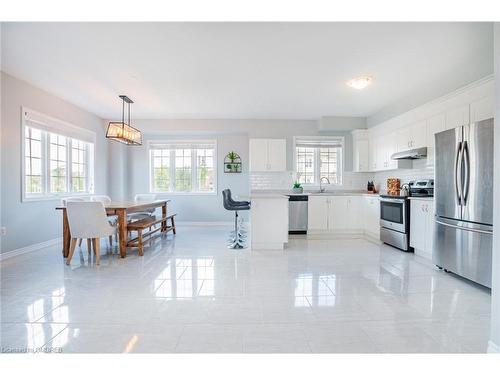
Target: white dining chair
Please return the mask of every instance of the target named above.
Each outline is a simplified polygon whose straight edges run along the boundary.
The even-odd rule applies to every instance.
[[[84,202],[85,200],[84,198],[76,197],[68,197],[66,198],[62,198],[61,200],[61,204],[65,207],[67,206],[67,202]]]
[[[69,265],[73,256],[78,239],[87,239],[88,243],[92,241],[95,254],[96,264],[100,265],[100,238],[112,236],[116,233],[116,228],[111,225],[107,219],[105,208],[101,202],[75,202],[67,201],[67,211],[68,219],[71,235],[71,239],[69,252],[66,264]]]
[[[84,198],[78,197],[68,197],[66,198],[62,198],[61,200],[61,204],[65,207],[67,206],[67,202],[84,202],[85,200]],[[82,239],[79,239],[78,246],[81,247],[82,241]],[[88,246],[89,248],[89,252],[90,250],[90,246]]]
[[[94,195],[90,197],[90,200],[94,202],[101,202],[103,205],[110,204],[112,201],[110,197],[106,195]],[[117,215],[110,215],[112,216],[107,216],[107,218],[111,225],[116,226],[118,218]],[[109,244],[111,248],[113,245],[113,239],[111,235],[109,238]],[[116,234],[115,239],[118,244],[118,239]]]
[[[90,197],[90,200],[94,202],[100,202],[104,204],[108,204],[112,201],[110,197],[106,195],[94,195]]]
[[[129,221],[134,220],[138,220],[142,219],[147,218],[153,215],[155,211],[155,207],[151,209],[147,209],[143,211],[129,214],[127,217]],[[156,194],[136,194],[134,198],[135,203],[139,203],[150,202],[156,200]]]

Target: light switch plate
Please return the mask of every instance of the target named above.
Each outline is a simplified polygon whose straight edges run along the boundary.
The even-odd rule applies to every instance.
[[[7,231],[6,227],[0,227],[0,236],[4,236],[6,235]]]

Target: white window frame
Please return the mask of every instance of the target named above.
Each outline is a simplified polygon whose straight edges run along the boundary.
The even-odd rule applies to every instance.
[[[76,196],[86,197],[94,194],[94,179],[96,154],[96,134],[93,132],[22,106],[21,119],[21,202],[41,201],[58,200],[65,197]],[[30,193],[26,192],[26,152],[25,148],[26,132],[27,127],[35,128],[41,131],[41,154],[42,158],[41,163],[42,174],[41,181],[43,191],[40,193]],[[67,192],[58,193],[50,192],[50,133],[67,137],[66,146],[66,180]],[[83,192],[71,192],[72,186],[72,138],[78,139],[92,145],[86,152],[87,177],[87,191]],[[33,125],[27,119],[27,114],[36,118],[40,122],[40,126]]]
[[[342,187],[344,182],[345,164],[345,136],[294,136],[293,139],[293,160],[294,172],[298,174],[297,167],[297,150],[296,152],[297,144],[301,141],[326,141],[339,142],[341,145],[341,162],[340,179],[340,183],[331,183],[327,186],[333,186]],[[303,183],[302,186],[307,187],[314,188],[320,186],[320,155],[319,151],[315,150],[314,169],[315,183]]]
[[[147,150],[149,166],[149,191],[154,194],[161,195],[201,195],[205,196],[216,195],[218,194],[218,147],[216,139],[176,139],[174,140],[154,140],[148,141],[148,145]],[[214,159],[213,163],[214,169],[214,190],[206,192],[194,190],[198,188],[197,169],[197,159],[193,149],[192,148],[191,165],[191,181],[192,191],[158,191],[154,189],[154,168],[152,160],[152,145],[159,145],[163,144],[167,145],[176,144],[199,144],[204,143],[213,144],[214,154]],[[175,183],[175,168],[170,167],[170,187]],[[175,150],[171,149],[169,158],[171,165],[175,164]]]

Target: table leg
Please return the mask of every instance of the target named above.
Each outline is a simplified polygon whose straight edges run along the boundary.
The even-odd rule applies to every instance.
[[[161,224],[161,232],[165,232],[167,229],[166,219],[167,215],[167,205],[166,203],[162,205],[162,216],[163,220]]]
[[[118,220],[119,242],[119,249],[121,258],[125,258],[126,256],[127,231],[127,229],[126,210],[122,209],[118,210],[117,209]]]
[[[64,258],[67,258],[69,253],[71,237],[68,219],[66,210],[64,208],[63,213],[63,240],[62,253]]]

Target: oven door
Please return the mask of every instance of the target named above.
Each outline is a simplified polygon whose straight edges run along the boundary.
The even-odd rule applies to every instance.
[[[407,203],[405,199],[380,198],[380,225],[385,228],[397,231],[402,233],[406,233],[406,222],[407,218],[406,211]]]

